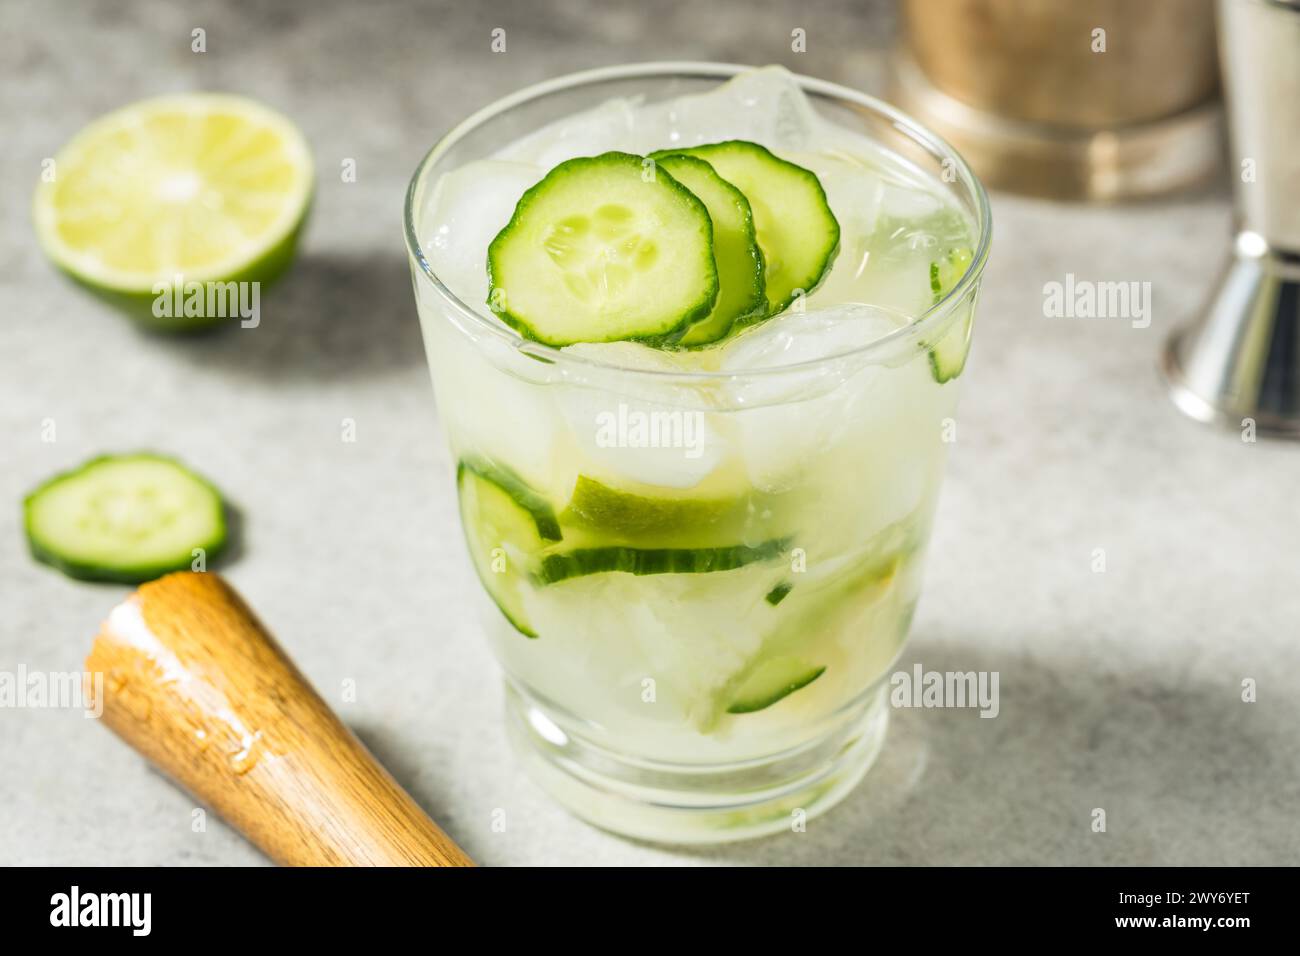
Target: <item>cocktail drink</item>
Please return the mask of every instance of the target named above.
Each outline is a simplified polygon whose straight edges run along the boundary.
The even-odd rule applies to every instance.
[[[941,142],[886,106],[849,90],[773,69],[668,63],[595,71],[530,88],[477,114],[442,139],[419,169],[408,193],[406,226],[418,306],[439,409],[451,450],[464,537],[480,583],[484,627],[506,674],[508,729],[538,782],[578,815],[619,833],[678,842],[722,841],[784,829],[842,798],[865,772],[884,741],[888,673],[902,646],[920,593],[924,557],[966,357],[990,228],[985,195],[962,160]]]

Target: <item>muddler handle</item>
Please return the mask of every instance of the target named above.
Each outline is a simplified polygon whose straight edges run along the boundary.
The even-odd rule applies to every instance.
[[[213,573],[178,572],[143,585],[109,613],[85,662],[93,695],[96,674],[102,674],[102,719],[117,734],[220,815],[277,863],[288,865],[470,866],[473,862],[416,804],[320,697],[232,588]]]

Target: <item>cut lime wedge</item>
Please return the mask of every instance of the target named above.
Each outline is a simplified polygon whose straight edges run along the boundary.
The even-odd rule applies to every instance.
[[[231,95],[186,94],[140,101],[100,118],[79,132],[57,155],[34,195],[33,213],[39,244],[57,265],[88,286],[111,295],[152,300],[158,284],[271,280],[288,263],[312,194],[313,166],[306,140],[288,120],[258,103]]]
[[[744,517],[746,504],[744,498],[715,498],[650,496],[612,487],[585,475],[578,476],[570,502],[562,517],[569,521],[607,536],[643,543],[645,539],[669,539],[674,536],[699,538],[713,528]]]

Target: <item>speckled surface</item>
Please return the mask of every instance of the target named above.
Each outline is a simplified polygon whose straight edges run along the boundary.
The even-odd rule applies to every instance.
[[[486,864],[1294,863],[1300,856],[1295,810],[1300,797],[1300,588],[1295,588],[1300,447],[1244,441],[1182,420],[1166,399],[1154,367],[1165,333],[1193,313],[1225,250],[1229,203],[1217,192],[1105,210],[994,196],[996,235],[924,597],[904,664],[1001,673],[1001,715],[989,721],[959,710],[898,711],[881,762],[852,798],[799,834],[692,852],[625,842],[582,825],[549,802],[519,771],[505,745],[498,678],[464,597],[474,583],[462,554],[400,237],[401,194],[420,155],[457,117],[522,85],[585,66],[668,57],[773,62],[872,91],[880,89],[893,21],[888,7],[858,15],[855,3],[761,5],[746,3],[411,4],[335,2],[241,5],[10,0],[3,10],[0,280],[5,308],[0,343],[0,670],[77,670],[99,619],[126,589],[74,583],[27,558],[17,518],[21,493],[50,473],[103,450],[153,447],[177,453],[216,480],[245,515],[242,548],[223,568],[339,712],[472,855]],[[306,130],[320,170],[316,207],[294,272],[265,298],[260,328],[188,341],[148,337],[56,275],[35,248],[26,207],[43,158],[98,112],[160,91],[215,88],[252,94],[287,112]],[[98,724],[70,711],[0,708],[0,864],[259,864],[261,856],[221,823],[191,832],[192,802]],[[1152,324],[1043,318],[1043,285],[1066,276],[1152,283]],[[792,28],[808,30],[808,53],[789,52]],[[490,30],[507,29],[507,53],[489,53]],[[207,29],[207,54],[189,52],[193,28]],[[358,182],[339,182],[343,159],[356,159]],[[1242,679],[1258,681],[1258,702],[1241,701]],[[1107,833],[1091,832],[1093,808],[1107,810]],[[356,420],[356,442],[340,441],[341,419]],[[343,681],[356,681],[357,701],[342,702]],[[1105,573],[1093,571],[1095,548],[1105,549]]]

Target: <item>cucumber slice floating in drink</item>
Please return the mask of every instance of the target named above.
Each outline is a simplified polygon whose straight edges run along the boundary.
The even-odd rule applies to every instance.
[[[790,538],[767,540],[755,546],[744,545],[698,548],[639,548],[616,546],[583,548],[547,553],[540,561],[535,577],[539,584],[552,585],[571,578],[601,573],[620,572],[636,575],[708,573],[735,570],[757,562],[770,561],[783,555],[789,548]]]
[[[618,151],[563,161],[521,197],[510,221],[490,243],[487,259],[490,308],[525,337],[554,346],[639,340],[651,345],[702,346],[720,340],[736,327],[782,312],[798,295],[813,291],[829,270],[839,247],[840,228],[816,173],[780,158],[755,143],[735,140],[656,152],[647,159]]]
[[[789,581],[781,581],[770,590],[765,596],[766,602],[774,607],[779,604],[786,598],[793,589],[794,585]]]
[[[529,562],[548,542],[560,540],[561,532],[553,511],[543,498],[524,483],[513,471],[478,459],[464,459],[458,467],[457,483],[462,523],[472,562],[483,585],[508,622],[524,636],[534,638],[538,636],[529,623],[524,612],[521,589],[529,586]]]
[[[502,491],[520,508],[526,512],[533,521],[538,537],[545,541],[561,541],[562,533],[553,508],[547,500],[512,469],[479,457],[465,457],[459,464],[458,471],[467,471],[494,485]]]
[[[824,673],[826,667],[812,665],[798,657],[782,656],[763,661],[748,677],[738,690],[727,710],[729,714],[748,714],[766,709],[813,682]]]
[[[77,579],[139,583],[172,571],[190,569],[201,552],[205,561],[216,557],[227,541],[223,502],[215,487],[176,461],[160,455],[142,454],[100,456],[73,470],[50,479],[28,495],[24,503],[25,530],[33,556]]]
[[[764,257],[767,307],[767,315],[776,315],[788,307],[797,295],[811,293],[830,270],[839,248],[840,228],[818,176],[814,172],[778,157],[762,146],[741,139],[684,148],[675,148],[650,154],[655,160],[674,155],[687,155],[707,161],[720,176],[744,193],[751,207],[758,243]]]
[[[766,635],[762,649],[724,683],[708,706],[702,708],[704,726],[711,726],[723,713],[742,714],[764,709],[818,678],[833,661],[813,662],[806,656],[810,635],[838,631],[894,593],[899,572],[914,546],[910,520],[885,528],[874,537],[863,555],[837,562],[818,579],[800,582],[797,587],[789,578],[782,580],[765,595],[764,601],[783,612],[783,620],[776,631]]]
[[[712,343],[724,337],[737,322],[766,314],[764,260],[756,239],[752,210],[744,194],[724,179],[704,160],[684,155],[660,157],[657,163],[705,204],[713,225],[714,253],[718,272],[719,294],[712,311],[689,328],[678,344],[689,347]]]
[[[939,341],[932,346],[929,355],[933,376],[937,383],[943,384],[959,376],[963,370],[969,351],[973,314],[973,308],[968,307],[965,315],[950,325]],[[972,261],[972,251],[964,247],[959,249],[952,249],[942,258],[930,264],[930,285],[934,304],[938,304],[942,299],[960,280]]]
[[[611,151],[595,157],[581,157],[561,163],[522,196],[511,219],[488,249],[489,305],[495,313],[524,336],[553,346],[624,340],[663,342],[673,339],[693,323],[709,315],[717,299],[719,286],[713,248],[713,226],[705,205],[668,173],[649,169],[642,157]]]
[[[670,527],[681,533],[684,522],[706,520],[706,515],[735,511],[736,502],[705,499],[657,500],[615,490],[582,475],[570,505],[558,518],[550,504],[511,469],[477,458],[465,458],[458,465],[457,481],[462,523],[474,565],[483,584],[510,624],[527,637],[538,637],[524,610],[523,587],[552,585],[572,578],[615,572],[637,575],[706,573],[733,570],[782,556],[788,549],[791,538],[773,538],[754,545],[736,544],[696,547],[641,547],[616,543],[633,538],[656,540],[651,531],[664,531],[664,515]],[[560,520],[577,536],[577,546],[569,545]],[[601,542],[583,547],[585,541]]]

